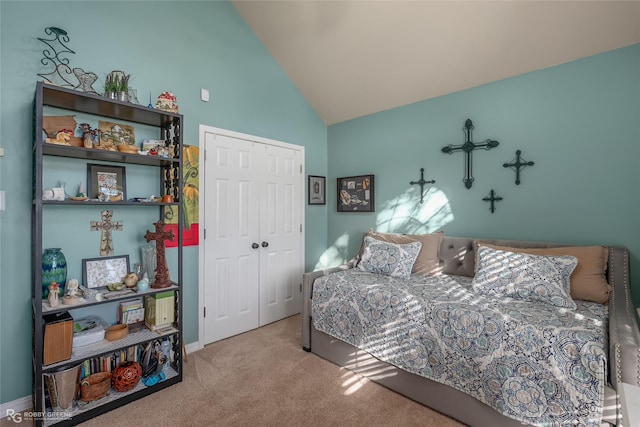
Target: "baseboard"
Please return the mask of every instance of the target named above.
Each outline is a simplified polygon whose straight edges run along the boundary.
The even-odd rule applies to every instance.
[[[6,412],[10,410],[16,412],[24,411],[32,408],[32,396],[30,395],[8,402],[4,403],[0,403],[0,418],[10,415]],[[187,355],[203,348],[198,341],[185,345],[185,349],[187,353]]]
[[[24,411],[32,408],[32,396],[30,395],[12,401],[0,404],[0,418],[3,418],[9,416],[13,413]]]
[[[199,344],[199,341],[198,341],[188,344],[185,345],[185,349],[187,353],[187,359],[189,354],[202,349],[204,347]]]

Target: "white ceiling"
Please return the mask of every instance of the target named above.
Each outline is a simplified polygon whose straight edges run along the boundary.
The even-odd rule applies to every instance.
[[[443,95],[640,42],[640,1],[370,1],[311,1],[233,0],[233,5],[321,118],[329,125],[381,111]]]

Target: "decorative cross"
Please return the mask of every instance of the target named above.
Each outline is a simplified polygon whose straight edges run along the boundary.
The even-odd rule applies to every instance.
[[[165,223],[160,220],[154,223],[156,231],[154,233],[147,230],[145,236],[144,236],[148,244],[151,240],[156,240],[156,259],[157,257],[155,282],[151,284],[151,288],[165,288],[171,286],[171,283],[165,253],[165,246],[164,241],[169,240],[173,241],[175,237],[173,230],[167,231],[164,230]]]
[[[521,161],[521,150],[516,150],[516,160],[512,163],[504,163],[503,166],[504,168],[510,167],[516,171],[516,179],[515,184],[518,185],[520,184],[520,169],[526,166],[533,166],[535,162],[531,161]]]
[[[483,198],[483,201],[489,201],[491,204],[490,209],[491,213],[495,213],[495,202],[497,202],[503,200],[503,198],[499,196],[496,196],[495,191],[492,189],[490,192],[490,197],[487,197]]]
[[[112,222],[113,210],[103,210],[101,213],[101,221],[90,221],[90,227],[91,231],[101,231],[100,254],[102,256],[110,256],[114,255],[114,248],[112,238],[112,231],[123,231],[123,225],[122,221]]]
[[[423,176],[424,172],[424,168],[420,168],[421,177],[419,181],[412,181],[411,180],[410,185],[420,185],[421,189],[421,195],[420,202],[422,205],[424,195],[423,188],[425,184],[431,184],[435,183],[435,180],[427,181],[425,181]]]
[[[467,119],[465,123],[464,128],[466,139],[464,144],[455,146],[451,145],[451,144],[442,148],[442,152],[450,154],[461,149],[465,154],[465,175],[463,179],[466,188],[470,189],[473,183],[474,179],[472,175],[472,151],[477,148],[481,148],[487,150],[489,150],[498,146],[499,142],[495,140],[487,139],[481,143],[476,144],[471,141],[471,134],[474,127],[471,120]]]

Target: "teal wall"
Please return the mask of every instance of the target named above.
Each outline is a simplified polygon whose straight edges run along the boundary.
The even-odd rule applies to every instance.
[[[50,26],[62,27],[70,36],[69,47],[77,53],[71,56],[71,66],[94,72],[100,77],[94,88],[101,91],[104,78],[111,70],[120,69],[132,74],[131,86],[137,89],[140,101],[146,105],[151,91],[154,99],[161,91],[170,90],[176,95],[185,120],[184,139],[185,144],[198,145],[199,124],[217,127],[305,146],[307,174],[325,175],[327,166],[327,128],[230,4],[226,2],[180,1],[146,2],[72,1],[16,2],[3,0],[0,4],[0,71],[1,145],[6,155],[0,158],[0,189],[6,192],[6,210],[0,213],[0,404],[31,395],[31,289],[30,278],[32,105],[37,73],[47,70],[40,63],[44,45],[35,38],[45,36],[44,29]],[[95,209],[83,208],[71,214],[54,209],[47,218],[50,223],[71,227],[44,234],[46,244],[61,246],[72,262],[70,273],[79,274],[84,247],[92,255],[99,247],[94,233],[73,234],[74,226],[89,227],[89,220],[97,220]],[[185,343],[198,340],[198,247],[187,247],[185,251],[185,304],[184,317]],[[326,206],[306,207],[306,269],[312,269],[326,246],[327,223]],[[114,240],[118,253],[130,253],[134,263],[139,242],[129,241],[115,233]],[[59,177],[52,175],[51,180],[67,177],[70,190],[77,188],[76,172],[70,173],[61,162]],[[128,227],[144,222],[135,212],[115,211]],[[200,87],[210,90],[211,102],[200,102]],[[128,177],[136,174],[133,166],[127,169]]]
[[[637,279],[632,285],[636,306],[640,301],[640,178],[637,173],[640,156],[640,44],[505,80],[330,126],[328,136],[329,168],[328,201],[336,202],[335,178],[375,173],[376,193],[376,213],[337,213],[334,206],[329,212],[328,256],[334,264],[352,256],[359,247],[362,233],[370,228],[386,231],[409,232],[426,232],[442,229],[449,235],[546,241],[576,244],[626,245],[631,252],[631,276]],[[500,145],[492,150],[473,151],[473,174],[476,180],[470,190],[463,186],[463,155],[459,152],[451,155],[440,152],[443,145],[464,143],[463,124],[468,117],[474,122],[473,142],[480,142],[488,138],[499,140]],[[534,166],[523,169],[521,185],[515,186],[515,173],[501,165],[513,161],[517,149],[521,149],[523,158],[535,162]],[[436,179],[420,206],[418,187],[408,183],[420,178],[419,168],[425,168],[425,180]],[[504,200],[496,204],[496,213],[490,213],[488,202],[481,201],[493,188]]]

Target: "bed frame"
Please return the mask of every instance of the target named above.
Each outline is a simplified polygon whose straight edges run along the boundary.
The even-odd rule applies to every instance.
[[[366,352],[314,329],[311,320],[311,302],[313,282],[317,278],[336,271],[353,268],[355,259],[346,264],[333,268],[306,273],[303,277],[302,344],[303,349],[364,376],[411,399],[471,426],[493,426],[500,427],[523,426],[521,422],[508,418],[476,399],[451,387],[405,371],[380,360]],[[620,382],[640,386],[640,330],[638,324],[638,315],[630,298],[629,253],[625,247],[610,246],[607,276],[612,289],[609,300],[609,387],[605,388],[603,425],[619,424],[621,420],[617,389]],[[445,274],[462,275],[472,277],[474,273],[475,256],[473,238],[466,238],[445,236],[440,247],[440,266]],[[553,247],[568,246],[554,243],[482,239],[486,243],[515,247]]]

